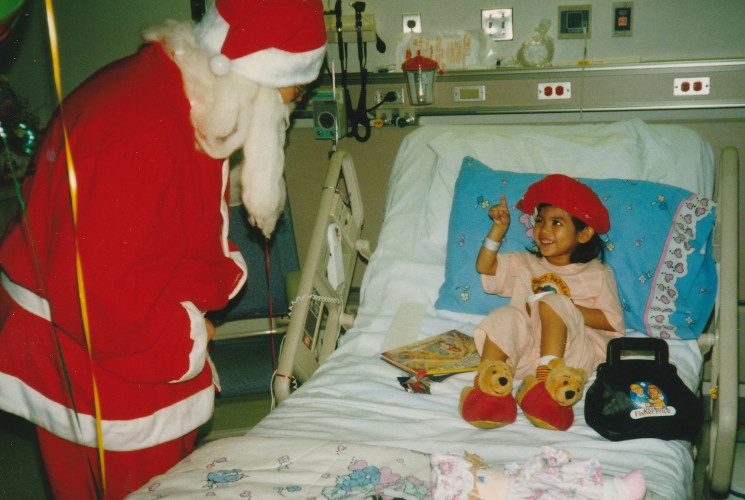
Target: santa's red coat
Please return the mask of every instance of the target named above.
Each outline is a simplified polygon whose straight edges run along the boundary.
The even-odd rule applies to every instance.
[[[210,158],[197,150],[180,72],[158,45],[150,45],[96,73],[64,101],[38,150],[34,175],[23,183],[29,226],[16,223],[8,229],[0,248],[0,408],[23,417],[61,437],[90,446],[97,446],[92,379],[94,374],[100,401],[104,448],[111,450],[133,450],[149,447],[183,435],[211,418],[214,395],[213,379],[207,358],[204,312],[222,308],[245,282],[245,262],[227,239],[227,163]],[[86,348],[75,262],[75,244],[79,249],[90,328],[91,356]],[[67,132],[77,183],[78,225],[73,224],[62,119]]]

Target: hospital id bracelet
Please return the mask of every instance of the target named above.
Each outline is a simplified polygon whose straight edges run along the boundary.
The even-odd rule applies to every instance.
[[[482,246],[488,250],[492,251],[497,252],[501,246],[504,240],[496,241],[491,239],[487,237],[485,237],[483,241]]]

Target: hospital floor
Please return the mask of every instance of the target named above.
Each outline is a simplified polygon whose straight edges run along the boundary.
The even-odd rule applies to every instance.
[[[28,422],[6,413],[0,412],[0,500],[9,499],[17,500],[25,499],[42,500],[51,499],[45,480],[43,466],[38,450],[34,429]],[[202,441],[239,434],[251,427],[270,411],[270,394],[264,393],[218,400],[212,421],[202,429]],[[733,489],[730,499],[745,499],[745,422],[742,422],[739,429],[737,457],[733,474]],[[704,468],[700,465],[695,472],[696,491],[700,491],[704,480]],[[740,399],[740,415],[745,415],[745,399]],[[701,443],[700,450],[708,450],[708,443]]]

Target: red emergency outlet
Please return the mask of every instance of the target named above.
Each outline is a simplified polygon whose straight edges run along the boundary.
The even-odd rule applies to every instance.
[[[614,23],[613,30],[615,36],[631,36],[632,32],[632,9],[631,5],[625,5],[621,6],[614,7]]]

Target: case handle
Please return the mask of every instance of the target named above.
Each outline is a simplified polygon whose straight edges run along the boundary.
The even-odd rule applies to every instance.
[[[668,365],[669,355],[668,343],[664,339],[654,338],[623,337],[613,339],[608,343],[607,350],[607,362],[611,365],[616,364],[620,362],[622,352],[636,351],[639,352],[653,352],[655,357],[655,362],[659,365]]]

